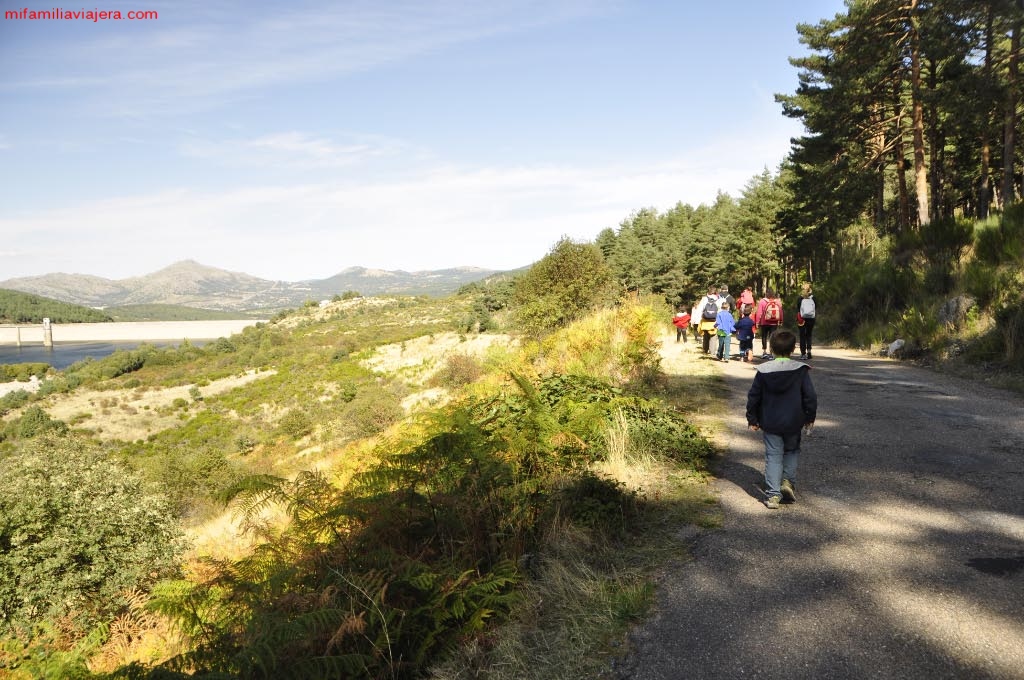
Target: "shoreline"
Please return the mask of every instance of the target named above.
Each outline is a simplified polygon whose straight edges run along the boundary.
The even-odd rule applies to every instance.
[[[63,324],[51,324],[52,340],[55,346],[67,343],[167,341],[196,340],[212,340],[222,337],[226,338],[258,323],[267,323],[266,319],[247,319],[241,320],[126,322]],[[42,346],[44,334],[42,324],[0,326],[0,346]]]

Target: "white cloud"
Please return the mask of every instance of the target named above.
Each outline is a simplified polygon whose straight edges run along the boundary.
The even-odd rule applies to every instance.
[[[342,142],[295,131],[270,134],[250,139],[212,140],[190,139],[180,145],[180,152],[186,156],[236,166],[268,166],[304,169],[314,169],[349,166],[376,158],[394,156],[400,153],[408,153],[408,146],[395,140],[371,136],[358,136],[347,142]]]
[[[373,182],[349,180],[290,186],[253,186],[217,193],[186,189],[90,202],[25,218],[0,218],[0,229],[13,251],[40,253],[33,259],[2,257],[0,264],[10,277],[68,270],[117,278],[148,273],[179,259],[191,258],[218,267],[276,279],[296,280],[326,277],[352,265],[415,270],[471,265],[500,269],[516,268],[540,258],[561,235],[590,240],[603,228],[616,226],[634,210],[651,206],[663,211],[679,201],[693,205],[711,202],[719,189],[735,194],[759,170],[738,170],[736,165],[715,167],[687,159],[707,157],[704,150],[682,158],[646,166],[589,168],[562,166],[469,169],[456,167],[436,168],[408,179]],[[283,143],[305,152],[322,150],[316,141],[300,136]]]

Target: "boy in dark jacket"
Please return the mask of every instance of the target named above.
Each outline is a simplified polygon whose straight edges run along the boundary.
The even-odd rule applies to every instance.
[[[746,412],[748,427],[754,431],[762,430],[765,446],[765,463],[766,507],[777,510],[783,498],[791,502],[796,500],[795,485],[801,440],[801,428],[812,426],[816,416],[817,398],[810,376],[810,367],[790,358],[797,342],[795,334],[788,330],[780,329],[770,336],[770,347],[775,360],[758,366],[753,383],[748,393]]]

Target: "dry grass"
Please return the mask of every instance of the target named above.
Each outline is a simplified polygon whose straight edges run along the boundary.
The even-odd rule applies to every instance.
[[[442,387],[429,387],[428,383],[444,367],[446,358],[459,354],[479,358],[484,357],[497,348],[507,348],[516,345],[516,340],[509,335],[495,334],[484,334],[467,336],[450,332],[427,335],[403,342],[379,346],[363,361],[364,365],[377,373],[401,379],[412,392],[402,400],[402,406],[407,413],[443,405],[450,399],[450,391]]]
[[[38,404],[53,418],[91,429],[100,440],[134,441],[179,424],[181,409],[173,404],[176,399],[186,400],[191,410],[204,407],[194,403],[189,391],[196,386],[191,384],[172,387],[117,391],[79,390],[72,393],[51,395]],[[240,375],[213,381],[199,389],[204,397],[220,394],[256,380],[273,375],[276,371],[261,371],[250,370]]]
[[[655,597],[650,574],[685,555],[687,543],[701,528],[713,528],[720,524],[720,510],[703,474],[682,467],[651,450],[640,450],[631,439],[627,421],[619,414],[607,429],[608,459],[594,466],[596,472],[624,484],[647,500],[647,529],[627,546],[598,544],[587,533],[563,524],[549,533],[540,563],[533,566],[534,576],[524,586],[522,603],[510,621],[485,640],[473,642],[457,651],[452,659],[431,671],[433,680],[567,680],[606,676],[610,658],[623,649],[621,639],[632,623],[645,615]],[[665,386],[662,396],[687,413],[705,431],[717,430],[723,394],[718,365],[700,358],[692,343],[675,345],[674,334],[663,337],[661,349]]]

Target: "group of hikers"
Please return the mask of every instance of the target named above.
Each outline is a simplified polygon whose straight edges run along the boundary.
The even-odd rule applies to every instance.
[[[681,309],[674,315],[673,322],[677,330],[676,342],[686,342],[688,332],[701,339],[703,354],[711,355],[711,337],[717,337],[717,347],[713,358],[724,362],[732,358],[746,362],[753,361],[754,340],[760,336],[762,351],[760,358],[765,361],[773,358],[769,350],[769,337],[783,325],[783,302],[775,290],[770,288],[756,304],[751,287],[745,287],[737,301],[729,292],[728,285],[719,287],[711,286],[706,294],[688,311]],[[799,333],[800,359],[812,359],[812,337],[816,314],[816,306],[810,284],[803,284],[797,315]],[[734,334],[739,342],[739,355],[731,357],[731,341]]]
[[[762,347],[761,364],[756,367],[755,377],[747,396],[746,417],[748,429],[762,434],[765,449],[764,504],[769,509],[779,509],[782,503],[796,502],[796,481],[802,436],[813,428],[817,412],[817,396],[811,379],[809,364],[791,360],[797,343],[797,335],[783,327],[783,302],[772,288],[755,304],[752,288],[745,288],[737,301],[729,293],[727,286],[711,287],[689,312],[680,309],[672,319],[677,331],[676,342],[685,342],[691,329],[696,338],[702,336],[702,351],[706,356],[711,354],[710,342],[713,334],[718,338],[716,357],[719,361],[729,361],[732,334],[739,339],[739,359],[748,362],[753,360],[753,344],[759,334]],[[801,360],[812,359],[812,337],[816,316],[816,307],[810,284],[803,284],[797,314]]]

